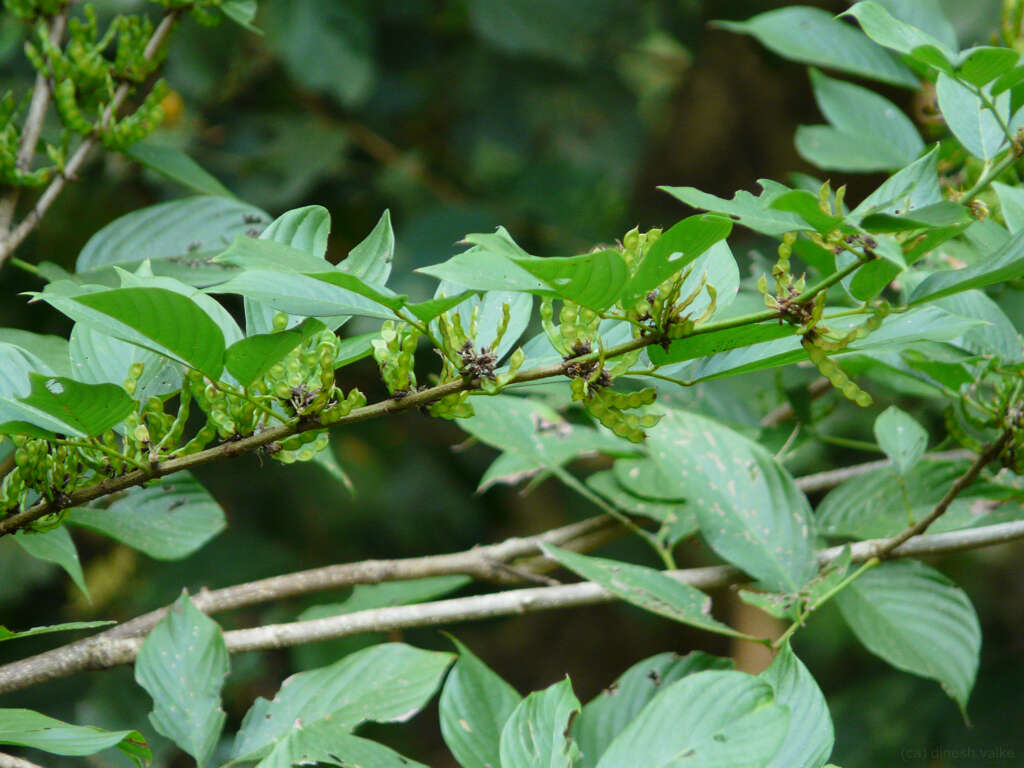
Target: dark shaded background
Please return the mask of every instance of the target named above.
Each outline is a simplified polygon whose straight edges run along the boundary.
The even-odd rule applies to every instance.
[[[275,214],[303,204],[324,204],[334,216],[330,258],[338,262],[390,207],[399,241],[392,287],[419,296],[433,290],[431,281],[411,275],[412,269],[448,258],[460,236],[504,224],[530,252],[563,256],[618,237],[631,227],[669,226],[688,212],[655,186],[688,184],[725,197],[763,177],[785,180],[788,171],[814,172],[796,154],[791,139],[797,124],[820,122],[803,67],[781,61],[747,38],[712,29],[711,18],[741,19],[784,4],[765,0],[572,0],[469,0],[453,1],[265,0],[257,22],[267,33],[261,38],[228,24],[209,30],[188,22],[173,40],[166,74],[176,94],[159,140],[184,148],[242,198]],[[91,606],[56,572],[0,542],[4,584],[0,598],[4,624],[24,627],[72,618],[124,618],[172,600],[182,588],[217,587],[300,568],[358,559],[432,554],[543,530],[596,512],[553,481],[524,497],[505,487],[475,496],[474,488],[494,454],[485,448],[452,452],[464,435],[449,424],[405,414],[336,434],[334,449],[359,489],[355,500],[314,466],[283,467],[245,457],[197,473],[227,510],[231,528],[186,562],[160,564],[96,536],[75,530],[93,596]],[[953,705],[936,684],[893,671],[861,649],[831,610],[815,617],[795,645],[827,694],[837,723],[836,763],[847,768],[887,765],[958,766],[1024,764],[1020,728],[1023,587],[1015,566],[1019,549],[958,556],[940,564],[972,596],[985,628],[982,668],[970,710],[976,727],[967,731]],[[725,643],[617,604],[450,628],[522,692],[544,687],[567,673],[584,702],[635,661],[663,650],[733,652]],[[17,255],[29,262],[49,260],[71,269],[79,249],[96,230],[123,213],[185,193],[114,155],[93,163]],[[145,719],[149,701],[124,670],[81,675],[4,698],[2,706],[29,706],[71,721],[152,731]],[[292,651],[235,657],[225,699],[233,729],[256,695],[270,696],[289,672],[327,662],[367,641],[352,639]],[[65,318],[16,295],[40,287],[33,277],[8,265],[0,273],[0,324],[66,335]],[[411,757],[438,767],[450,765],[433,705],[410,724],[371,731]],[[0,89],[29,83],[18,25],[6,17],[0,24]],[[999,2],[949,2],[965,42],[996,22]],[[218,617],[226,627],[293,619],[312,599]],[[792,468],[799,473],[875,458],[832,447]],[[372,399],[383,394],[370,365],[348,368],[345,389],[358,384]],[[16,658],[57,643],[47,638],[0,646],[0,658]],[[739,231],[732,243],[743,270],[760,244]],[[420,629],[403,638],[422,647],[447,647],[438,631]],[[718,612],[749,621],[730,593],[715,595]],[[848,178],[853,200],[878,183],[877,177]],[[771,403],[750,403],[733,416],[753,423]],[[680,556],[683,566],[710,561],[695,544]],[[608,551],[643,560],[641,547],[625,541]],[[104,0],[96,5],[106,14],[142,3]],[[164,750],[166,764],[189,765],[182,755]],[[884,90],[907,106],[907,92]],[[851,437],[871,425],[848,424]],[[836,12],[845,3],[816,3]],[[1016,750],[1013,758],[984,751]]]

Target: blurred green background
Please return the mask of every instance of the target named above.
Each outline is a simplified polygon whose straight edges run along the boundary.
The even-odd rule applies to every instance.
[[[615,239],[633,226],[669,226],[688,212],[655,186],[689,185],[726,197],[764,177],[785,180],[789,171],[813,172],[797,156],[791,139],[797,124],[820,122],[803,67],[782,61],[746,38],[713,29],[711,19],[742,19],[788,3],[765,0],[571,0],[404,0],[260,0],[259,37],[228,23],[210,30],[187,21],[173,39],[166,74],[175,93],[167,103],[168,121],[154,139],[184,149],[238,195],[275,215],[302,204],[324,204],[334,217],[329,259],[339,261],[390,208],[398,243],[392,287],[425,298],[434,286],[411,270],[449,257],[461,235],[503,225],[533,254],[569,255]],[[182,563],[158,563],[82,530],[74,531],[93,596],[91,605],[59,573],[0,540],[2,623],[18,628],[73,618],[124,618],[173,600],[183,586],[192,591],[334,562],[439,553],[544,530],[597,512],[551,480],[525,496],[503,486],[478,496],[474,488],[494,454],[486,448],[451,450],[465,436],[451,425],[410,414],[356,427],[334,436],[334,451],[357,485],[355,498],[315,466],[278,466],[245,456],[198,473],[227,511],[230,529]],[[1024,598],[1018,548],[951,557],[939,565],[969,591],[983,622],[985,647],[968,730],[938,685],[895,672],[857,646],[834,612],[826,611],[797,637],[796,647],[829,698],[838,731],[834,762],[845,767],[1024,765],[1020,733]],[[544,687],[567,673],[584,702],[640,658],[665,650],[735,653],[726,643],[616,604],[449,628],[522,692]],[[113,154],[91,164],[79,183],[71,186],[18,255],[27,262],[51,261],[70,269],[82,245],[97,229],[128,211],[185,194],[183,190]],[[27,706],[74,722],[141,729],[160,745],[145,719],[149,701],[121,670],[84,674],[5,697],[2,706]],[[289,651],[234,657],[226,698],[231,729],[257,695],[270,696],[290,672],[332,660],[368,640],[352,639]],[[680,395],[752,427],[776,402],[770,373]],[[17,295],[41,287],[33,276],[7,265],[0,273],[0,325],[66,335],[66,319]],[[372,735],[437,768],[453,765],[440,739],[435,707],[405,726],[377,728]],[[20,53],[23,32],[12,18],[0,21],[0,89],[27,87],[32,76]],[[945,1],[964,42],[983,37],[998,21],[998,0]],[[340,599],[337,594],[218,616],[226,628],[292,619],[311,604]],[[799,457],[790,468],[799,474],[877,457],[832,447]],[[731,242],[747,278],[773,247],[739,230]],[[373,399],[383,394],[371,363],[346,369],[345,389],[358,385]],[[53,637],[0,645],[0,662],[57,645]],[[728,590],[720,592],[715,609],[735,621],[753,621]],[[417,630],[403,638],[423,647],[448,647],[438,630]],[[98,0],[101,16],[148,6],[133,0]],[[684,566],[711,562],[698,545],[687,545],[679,559]],[[878,183],[876,177],[849,180],[853,200]],[[161,765],[188,765],[183,756],[164,747],[158,758]],[[647,558],[639,546],[621,541],[616,554]],[[841,428],[855,438],[870,427],[852,420]],[[909,109],[905,92],[885,92]],[[812,3],[839,12],[846,3]]]

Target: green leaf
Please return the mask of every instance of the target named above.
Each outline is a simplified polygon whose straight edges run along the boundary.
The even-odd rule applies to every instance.
[[[37,749],[53,754],[69,756],[91,755],[115,746],[127,755],[139,767],[149,764],[152,755],[142,735],[137,731],[106,731],[96,727],[72,725],[30,710],[5,708],[0,710],[0,743]]]
[[[327,209],[319,205],[309,205],[287,211],[281,215],[262,231],[259,240],[273,242],[287,245],[318,258],[320,268],[324,265],[332,219]]]
[[[912,292],[909,301],[911,305],[919,304],[956,293],[1012,280],[1024,274],[1024,231],[1019,231],[1000,248],[983,260],[973,265],[953,270],[946,270],[934,273],[925,278]]]
[[[372,285],[351,274],[336,272],[309,274],[309,277],[337,286],[370,300],[395,312],[404,306],[408,297],[404,295],[399,295],[382,285]]]
[[[861,226],[866,230],[873,233],[895,233],[918,229],[924,229],[940,227],[956,227],[961,229],[973,222],[966,207],[950,201],[944,201],[919,208],[906,215],[900,215],[885,213],[871,214],[861,219]]]
[[[206,289],[211,293],[234,293],[263,302],[276,310],[300,317],[332,318],[338,316],[360,316],[393,319],[394,315],[390,309],[380,303],[365,296],[316,277],[301,274],[266,270],[247,270],[228,281]],[[336,277],[357,280],[351,276],[334,273]]]
[[[1024,81],[1024,66],[1017,66],[1004,73],[992,84],[991,93],[993,97],[997,96],[1005,91],[1013,89]],[[1016,106],[1016,100],[1013,105]]]
[[[681,765],[691,768],[761,768],[768,764],[786,736],[790,716],[786,707],[774,701],[771,686],[766,682],[741,672],[728,670],[708,670],[689,675],[667,687],[649,703],[613,741],[598,763],[598,768],[670,768]]]
[[[812,545],[813,525],[809,504],[789,473],[761,446],[715,422],[695,414],[672,410],[648,434],[648,444],[652,459],[660,465],[665,476],[675,481],[679,496],[685,497],[697,516],[703,536],[717,553],[759,580],[768,590],[791,593],[798,591],[814,574],[816,567]]]
[[[816,509],[819,529],[828,537],[877,538],[895,535],[907,527],[909,519],[919,520],[931,511],[955,480],[966,471],[967,462],[923,460],[901,478],[894,467],[885,467],[846,481],[829,492]],[[976,483],[961,493],[944,515],[933,524],[930,530],[935,533],[983,525],[991,520],[986,514],[978,514],[976,503],[979,499],[996,499],[1003,495],[998,488],[984,483]]]
[[[169,146],[145,141],[140,141],[123,150],[125,155],[167,178],[203,195],[233,197],[232,193],[190,157],[179,150]]]
[[[640,497],[666,502],[684,502],[677,483],[673,477],[664,473],[660,465],[648,456],[641,459],[629,458],[618,459],[614,464],[612,470],[617,482],[630,493]]]
[[[1003,363],[1016,363],[1024,361],[1021,338],[1013,323],[999,305],[980,289],[963,292],[937,300],[935,304],[954,315],[976,319],[984,322],[968,330],[955,342],[957,346],[972,353],[999,357]]]
[[[854,17],[869,38],[880,45],[910,56],[921,63],[945,73],[953,73],[953,63],[957,60],[957,53],[931,35],[892,16],[883,6],[876,2],[859,2],[841,15]]]
[[[1012,186],[996,181],[991,184],[996,193],[999,201],[1003,219],[1007,228],[1011,234],[1015,234],[1024,228],[1024,189]]]
[[[229,656],[220,628],[217,623],[195,608],[187,594],[183,592],[165,616],[147,636],[139,650],[135,665],[135,680],[152,696],[154,708],[149,717],[153,727],[193,757],[201,768],[208,763],[219,740],[226,716],[221,706],[221,690],[229,670]]]
[[[86,323],[98,331],[153,351],[201,371],[214,380],[219,379],[223,366],[225,339],[217,323],[192,300],[174,291],[163,288],[130,287],[64,296],[49,290],[37,296],[78,322]]]
[[[78,436],[96,436],[124,420],[135,408],[135,402],[121,387],[111,384],[85,384],[65,377],[49,377],[30,372],[31,393],[18,400],[30,408],[47,414],[66,426],[61,432]]]
[[[395,240],[389,211],[385,210],[377,224],[367,237],[350,251],[347,258],[337,265],[339,271],[351,274],[369,284],[384,285],[390,276],[395,248]]]
[[[908,267],[904,259],[901,243],[891,236],[880,234],[876,238],[875,258],[865,264],[844,283],[852,297],[860,301],[868,301],[874,298]],[[845,265],[855,258],[852,253],[846,252],[837,258],[837,265]]]
[[[822,168],[853,171],[898,170],[916,159],[925,146],[912,121],[890,101],[868,89],[825,76],[816,69],[811,69],[810,76],[816,100],[832,129],[821,126],[798,128],[796,143],[798,151],[806,159]]]
[[[821,169],[857,173],[868,173],[901,168],[905,163],[905,158],[899,156],[897,148],[879,141],[870,135],[845,132],[830,126],[820,125],[809,126],[801,125],[796,130],[794,141],[798,154],[805,160]]]
[[[918,88],[918,80],[914,74],[885,51],[880,49],[856,29],[840,21],[826,11],[809,7],[797,6],[766,12],[743,22],[716,22],[717,26],[739,33],[750,34],[775,53],[787,59],[813,65],[834,69],[870,79],[914,89]]]
[[[286,211],[269,225],[259,236],[259,240],[283,245],[303,252],[308,256],[296,256],[290,251],[277,254],[285,264],[291,264],[300,268],[292,271],[301,271],[300,265],[308,266],[308,271],[319,271],[330,268],[330,263],[325,260],[331,224],[330,213],[323,206],[312,205]],[[263,302],[247,296],[243,300],[246,323],[246,333],[250,336],[274,331],[274,320],[277,310]],[[288,317],[287,328],[300,324],[304,318],[299,315]],[[256,268],[255,260],[240,264],[249,268]],[[288,269],[284,266],[275,266],[271,258],[271,269]],[[233,258],[222,253],[214,259]],[[337,318],[337,326],[348,318]],[[256,257],[250,251],[250,258]],[[331,327],[337,327],[332,320]]]
[[[938,148],[936,147],[921,158],[893,175],[882,184],[856,207],[846,219],[854,225],[870,214],[885,213],[901,215],[944,201],[939,185],[937,168],[938,160]]]
[[[598,451],[614,454],[634,454],[637,448],[621,439],[589,427],[569,424],[557,411],[541,402],[508,395],[473,398],[474,416],[457,420],[458,426],[485,443],[505,452],[487,471],[480,482],[479,491],[497,482],[513,483],[542,471],[557,472],[564,464],[581,455]]]
[[[958,39],[956,29],[948,17],[942,0],[877,0],[894,18],[919,29],[929,34],[946,46],[954,50],[958,48]]]
[[[90,238],[78,256],[74,271],[82,273],[113,264],[136,264],[146,259],[183,264],[212,256],[212,252],[219,252],[239,234],[266,223],[270,217],[260,209],[229,197],[195,196],[136,210],[111,222]],[[213,280],[223,279],[223,267],[213,269]]]
[[[89,598],[89,593],[75,545],[67,528],[62,526],[45,532],[37,533],[22,531],[15,534],[14,541],[27,553],[33,557],[56,564],[65,570],[77,587]]]
[[[904,476],[921,458],[927,448],[928,436],[927,431],[907,413],[894,406],[890,406],[878,416],[874,424],[874,433],[879,445],[893,463],[899,473]]]
[[[638,301],[650,291],[680,271],[715,244],[728,236],[732,227],[731,221],[720,216],[704,214],[689,217],[679,222],[663,233],[648,250],[635,273],[622,290],[619,297],[625,306],[630,306]]]
[[[259,697],[246,715],[235,741],[232,756],[237,759],[257,752],[261,756],[269,752],[275,743],[296,729],[298,720],[302,727],[309,727],[320,721],[330,719],[337,728],[351,731],[364,721],[383,722],[403,721],[420,709],[433,694],[453,658],[452,654],[422,651],[400,643],[388,643],[370,647],[352,654],[329,666],[296,674],[286,680],[272,702]]]
[[[244,337],[241,328],[228,311],[218,302],[196,287],[171,277],[153,275],[150,270],[151,262],[145,262],[133,273],[116,266],[112,268],[120,279],[120,288],[162,288],[186,297],[193,302],[213,320],[223,335],[225,347]]]
[[[692,651],[684,656],[674,653],[662,653],[634,664],[608,688],[584,706],[580,715],[573,724],[573,734],[580,746],[581,755],[576,768],[594,768],[610,743],[639,713],[643,708],[675,682],[693,673],[713,669],[729,669],[732,664],[731,660],[712,656],[701,651]]]
[[[1011,48],[1007,48],[987,46],[978,46],[962,52],[957,73],[959,79],[965,80],[977,86],[983,86],[1012,70],[1017,64],[1020,58],[1019,52]]]
[[[790,714],[789,729],[780,749],[768,764],[769,768],[818,768],[826,762],[832,751],[834,742],[834,729],[825,698],[814,679],[786,642],[770,665],[758,676],[771,685],[777,702],[788,707]]]
[[[620,252],[615,249],[607,249],[571,257],[520,257],[515,260],[516,264],[545,283],[549,290],[558,296],[598,312],[605,310],[617,300],[629,275],[628,269]]]
[[[0,344],[9,344],[18,347],[34,359],[42,362],[44,366],[34,366],[34,369],[42,373],[51,373],[61,376],[80,378],[77,375],[73,376],[69,362],[68,340],[60,336],[46,335],[10,328],[0,328]],[[0,393],[11,392],[3,387],[0,383]],[[5,360],[0,365],[0,370],[6,368],[7,364]]]
[[[711,617],[711,598],[699,590],[654,569],[614,560],[583,555],[546,544],[541,544],[545,554],[582,577],[598,584],[615,596],[641,608],[685,624],[732,637],[746,636]]]
[[[11,631],[0,624],[0,642],[20,638],[52,633],[96,628],[118,623],[112,620],[107,621],[101,620],[99,621],[78,621],[46,626],[40,626],[21,631]]]
[[[263,376],[268,370],[285,357],[300,344],[325,328],[324,324],[314,319],[308,319],[294,330],[280,331],[252,336],[235,342],[225,351],[225,367],[243,386],[247,386]]]
[[[581,706],[573,692],[570,680],[566,678],[544,690],[532,693],[513,710],[501,733],[500,742],[500,756],[502,768],[571,768],[579,752],[578,746],[569,735],[569,728],[574,717],[579,713]]]
[[[516,263],[515,259],[530,255],[517,246],[504,228],[499,227],[495,234],[468,234],[463,242],[475,246],[442,263],[420,268],[415,271],[468,289],[486,291],[520,291],[537,292],[546,290],[546,285]]]
[[[802,229],[804,225],[803,219],[793,213],[771,209],[771,203],[790,189],[771,180],[763,179],[757,181],[762,188],[762,193],[757,196],[742,190],[735,193],[730,201],[703,192],[692,187],[680,187],[662,186],[657,188],[691,206],[728,216],[741,225],[764,234],[777,237],[787,232]]]
[[[429,768],[422,764],[411,760],[383,745],[345,732],[332,722],[322,720],[294,730],[276,744],[269,756],[259,763],[259,767],[274,768],[297,765],[328,765],[346,768]]]
[[[499,746],[502,729],[522,699],[513,688],[489,668],[462,643],[452,637],[459,655],[446,680],[440,697],[439,708],[441,732],[446,744],[462,768],[497,768],[500,764]]]
[[[936,94],[939,108],[950,130],[968,152],[982,160],[989,161],[999,154],[1008,140],[999,121],[1009,123],[1010,97],[1009,93],[1000,94],[994,101],[998,117],[988,108],[977,94],[953,77],[940,73],[936,86]]]
[[[248,270],[276,270],[302,273],[319,272],[331,269],[329,262],[309,250],[290,245],[285,241],[261,238],[257,239],[239,234],[228,248],[211,260],[215,263],[220,263]],[[305,233],[288,232],[286,226],[292,222],[287,222],[273,232],[278,236],[290,234],[294,237],[303,237]],[[313,242],[312,247],[317,248],[320,242]]]
[[[68,523],[84,527],[121,542],[157,560],[177,560],[191,555],[226,527],[224,511],[217,502],[189,472],[179,472],[162,478],[158,483],[132,489],[104,509],[93,507],[79,507],[69,512]]]
[[[586,485],[614,504],[618,508],[632,515],[639,515],[659,521],[662,525],[660,533],[670,547],[699,530],[695,514],[682,502],[661,502],[635,495],[618,483],[613,470],[605,470],[588,476],[586,480]]]
[[[964,712],[977,671],[981,640],[981,633],[976,614],[966,594],[940,573],[918,561],[904,560],[884,563],[866,572],[838,595],[837,600],[841,613],[855,635],[866,648],[899,669],[938,681]]]
[[[257,11],[257,4],[256,0],[224,0],[216,7],[228,18],[249,31],[263,35],[262,31],[252,24]]]
[[[143,363],[143,371],[137,382],[132,398],[137,402],[144,403],[152,396],[160,397],[179,391],[182,385],[184,369],[179,363],[149,350],[102,333],[83,323],[76,323],[72,328],[68,350],[73,377],[82,382],[93,384],[109,383],[120,386],[130,375],[132,366],[137,363]]]
[[[776,209],[796,213],[808,226],[799,226],[801,230],[809,229],[823,233],[839,228],[842,232],[851,232],[855,231],[843,222],[841,218],[824,213],[820,207],[817,195],[811,193],[806,190],[791,190],[780,195],[772,202],[771,207]]]

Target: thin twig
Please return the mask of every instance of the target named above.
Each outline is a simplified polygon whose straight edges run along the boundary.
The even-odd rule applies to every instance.
[[[607,602],[616,598],[595,583],[583,582],[568,585],[513,590],[491,594],[429,602],[413,605],[373,609],[320,619],[224,632],[227,649],[232,653],[282,648],[357,634],[446,624]],[[103,669],[133,662],[143,641],[141,637],[107,638],[89,645],[84,653],[69,657],[54,651],[0,667],[0,693],[10,692],[89,669]],[[890,552],[890,558],[943,554],[995,545],[1024,538],[1024,520],[983,527],[924,536],[905,542]],[[736,567],[723,565],[667,572],[673,578],[700,589],[711,589],[749,581],[748,577]],[[863,562],[876,556],[876,549],[890,540],[877,539],[858,542],[850,546],[852,562]],[[817,560],[823,567],[839,557],[845,547],[837,546],[817,552]]]
[[[592,551],[620,537],[625,530],[617,521],[605,514],[530,537],[509,539],[498,544],[478,547],[459,553],[394,560],[374,560],[334,565],[277,576],[214,590],[203,589],[192,598],[198,610],[211,614],[303,595],[355,585],[462,573],[483,581],[506,585],[522,583],[516,576],[524,573],[543,574],[559,566],[541,554],[537,543],[543,541],[577,552]],[[163,607],[139,616],[94,636],[75,642],[33,658],[46,665],[58,664],[58,656],[67,659],[62,664],[88,653],[97,642],[145,635],[168,611]],[[884,461],[867,463],[848,468],[839,473],[824,473],[796,479],[798,486],[808,479],[813,480],[817,491],[888,464]],[[7,672],[33,660],[23,660],[0,668],[0,684]],[[953,454],[932,454],[930,458],[948,458]],[[504,565],[515,562],[515,571],[510,572]]]
[[[465,574],[483,581],[505,585],[524,583],[516,572],[509,572],[505,566],[510,563],[516,563],[516,571],[541,572],[552,570],[558,565],[546,558],[516,562],[540,554],[540,543],[550,543],[575,551],[585,552],[596,548],[622,535],[625,531],[618,522],[604,514],[529,537],[515,537],[493,545],[477,547],[461,552],[434,556],[388,560],[373,560],[334,565],[277,576],[215,590],[204,589],[192,597],[194,606],[208,615],[301,595],[358,585],[458,574]],[[144,636],[167,614],[165,607],[144,614],[98,634],[39,655],[0,667],[0,681],[11,675],[17,677],[36,667],[70,669],[80,660],[89,658],[93,648],[111,640]]]
[[[24,124],[16,160],[17,166],[21,171],[29,171],[42,130],[49,104],[51,93],[49,80],[44,73],[37,73],[29,107]],[[0,242],[5,241],[14,215],[21,190],[20,186],[13,186],[0,200]],[[48,34],[50,41],[56,46],[61,44],[71,6],[67,6],[52,19]]]
[[[0,266],[38,225],[47,211],[63,190],[68,181],[76,178],[78,171],[82,168],[98,141],[96,135],[89,135],[84,138],[67,162],[62,172],[53,179],[36,202],[32,209],[22,220],[0,243]],[[167,39],[181,13],[179,8],[166,13],[154,31],[144,51],[144,56],[147,61],[153,59]],[[100,119],[98,131],[104,130],[127,98],[133,86],[126,83],[118,87]]]
[[[938,518],[942,516],[960,493],[974,482],[986,466],[1000,455],[1013,437],[1013,430],[1007,427],[998,439],[986,448],[963,474],[956,479],[942,498],[928,515],[895,536],[878,544],[874,554],[879,560],[888,557],[903,544],[912,538],[923,534]]]

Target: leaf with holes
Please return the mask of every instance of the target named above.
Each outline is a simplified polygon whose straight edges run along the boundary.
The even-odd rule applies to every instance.
[[[732,224],[729,219],[716,215],[703,214],[686,218],[662,233],[645,254],[635,273],[622,290],[620,298],[624,306],[630,306],[669,278],[678,273],[716,243],[726,238],[731,231]]]
[[[18,399],[30,409],[45,414],[66,426],[60,432],[81,437],[99,435],[124,420],[136,407],[135,403],[125,390],[115,384],[86,384],[63,377],[49,377],[34,373],[30,373],[31,392],[28,396]]]

